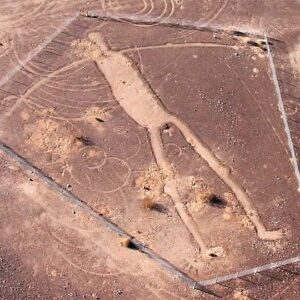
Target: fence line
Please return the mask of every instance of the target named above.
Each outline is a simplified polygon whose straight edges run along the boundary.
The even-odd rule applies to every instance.
[[[300,194],[300,175],[297,158],[296,155],[292,139],[291,133],[288,122],[287,117],[285,110],[282,96],[279,85],[278,80],[276,69],[273,59],[273,56],[269,45],[268,38],[266,32],[264,34],[268,55],[271,68],[273,81],[275,88],[278,100],[278,104],[282,117],[286,134],[287,136],[288,145],[291,155],[291,160],[294,170],[298,185],[298,191]]]
[[[200,281],[199,283],[204,286],[214,285],[215,284],[225,282],[233,279],[237,279],[245,276],[252,275],[265,271],[271,270],[280,267],[300,262],[300,256],[295,257],[279,261],[264,265],[258,266],[257,267],[238,272],[231,274],[223,276],[216,277],[212,279]]]
[[[207,288],[194,280],[186,274],[178,269],[165,259],[147,247],[113,222],[108,218],[100,214],[90,207],[84,201],[74,194],[63,187],[61,185],[45,174],[38,168],[17,153],[11,148],[1,141],[0,142],[0,150],[19,163],[53,190],[59,193],[70,203],[78,207],[108,228],[108,229],[120,236],[128,238],[133,247],[130,249],[134,249],[144,254],[168,272],[193,288],[212,295],[218,296]]]
[[[210,26],[205,26],[202,21],[193,21],[180,18],[175,18],[168,16],[164,18],[159,19],[154,16],[141,16],[132,14],[124,13],[119,13],[111,12],[100,10],[93,10],[89,11],[82,11],[80,15],[91,18],[96,18],[121,22],[123,21],[135,24],[156,25],[163,26],[176,27],[186,29],[206,31],[217,32],[224,32],[234,30],[230,28],[226,29],[222,26],[218,26],[217,24],[214,24],[214,27]],[[263,37],[263,35],[259,30],[250,32],[248,29],[242,32],[259,37]]]

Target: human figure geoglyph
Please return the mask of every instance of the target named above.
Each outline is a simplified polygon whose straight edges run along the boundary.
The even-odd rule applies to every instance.
[[[114,96],[118,103],[131,118],[141,126],[147,129],[149,133],[151,145],[157,165],[163,170],[172,175],[165,183],[164,192],[171,197],[178,212],[182,220],[203,252],[207,250],[205,243],[197,226],[193,219],[190,217],[183,204],[178,191],[179,178],[175,173],[170,163],[165,155],[160,131],[163,125],[170,123],[174,124],[178,129],[197,154],[208,163],[209,167],[220,177],[236,196],[243,207],[248,217],[255,227],[259,238],[265,240],[276,240],[283,236],[282,230],[268,231],[262,222],[256,210],[253,206],[252,201],[246,190],[234,179],[230,172],[230,168],[222,163],[216,156],[187,125],[177,117],[168,112],[162,105],[159,100],[153,93],[141,76],[138,70],[133,66],[131,61],[120,51],[116,51],[110,50],[103,40],[101,33],[89,33],[89,39],[96,44],[102,54],[101,57],[94,58],[95,63],[106,79],[111,88]]]

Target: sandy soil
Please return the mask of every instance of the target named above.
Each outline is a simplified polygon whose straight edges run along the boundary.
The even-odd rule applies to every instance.
[[[298,14],[299,4],[279,1],[275,7],[267,1],[247,3],[224,1],[131,1],[71,2],[67,1],[53,2],[27,0],[4,4],[0,11],[0,23],[3,29],[0,42],[0,98],[1,104],[0,139],[47,175],[80,198],[96,212],[106,217],[193,279],[199,281],[299,255],[299,194],[275,91],[268,59],[260,34],[266,31],[271,38],[275,62],[296,152],[300,150],[298,105],[299,95],[298,80],[300,76]],[[6,155],[1,153],[1,270],[0,296],[4,299],[25,299],[29,297],[50,299],[62,297],[96,299],[138,299],[142,297],[165,299],[209,299],[214,297],[191,289],[144,255],[129,248],[129,243],[74,206]],[[291,274],[283,270],[253,277],[255,284],[239,280],[212,287],[227,299],[296,299],[299,287],[297,264]],[[132,24],[128,21],[118,22],[75,16],[79,10],[95,9],[125,16],[168,22],[173,26]],[[178,27],[178,20],[199,22],[204,26],[218,28],[217,32]],[[246,36],[241,35],[233,30],[252,32]]]

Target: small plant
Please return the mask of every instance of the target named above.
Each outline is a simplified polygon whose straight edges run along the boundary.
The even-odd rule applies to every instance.
[[[122,238],[120,242],[122,247],[128,248],[132,250],[138,250],[138,248],[136,244],[134,243],[130,237],[125,237],[123,238]]]
[[[156,205],[152,197],[145,197],[143,200],[143,205],[144,209],[150,210],[154,210],[156,207]]]
[[[130,238],[124,237],[120,242],[122,246],[126,248],[130,248],[131,243],[132,243]]]
[[[208,191],[205,191],[197,193],[197,200],[205,203],[209,203],[209,202],[215,195],[212,193]]]

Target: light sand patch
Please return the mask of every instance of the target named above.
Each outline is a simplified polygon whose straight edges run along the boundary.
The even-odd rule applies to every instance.
[[[24,121],[28,121],[30,117],[29,113],[25,111],[22,111],[20,114],[21,119]]]
[[[152,195],[154,197],[162,195],[164,191],[165,182],[168,177],[168,176],[165,171],[161,169],[156,166],[151,166],[138,178],[137,178],[135,182],[136,186],[146,194]]]
[[[102,108],[94,106],[95,107],[91,107],[84,111],[83,118],[85,120],[91,124],[94,125],[104,123],[107,117],[106,113],[105,112]]]
[[[43,110],[39,113],[43,116],[54,116],[55,114],[55,109],[53,108],[48,108]]]
[[[75,51],[75,54],[80,57],[84,58],[88,58],[92,60],[98,60],[102,58],[105,54],[104,53],[99,47],[96,43],[90,40],[76,40],[71,44]]]
[[[195,200],[191,202],[189,206],[192,212],[198,212],[202,210],[214,196],[211,192],[207,191],[199,190],[195,192]]]
[[[207,253],[206,253],[208,257],[216,258],[217,257],[223,257],[225,256],[225,252],[222,246],[215,246],[217,247],[213,247],[207,250]]]
[[[265,51],[267,50],[266,45],[266,43],[264,39],[259,39],[252,37],[244,35],[239,36],[235,35],[235,39],[236,39],[242,44],[246,45],[251,46],[255,49],[255,48],[258,49]]]
[[[59,123],[53,120],[47,119],[40,119],[33,125],[27,126],[26,131],[29,136],[26,142],[26,144],[32,148],[34,152],[48,152],[51,156],[54,161],[62,159],[70,154],[72,150],[77,149],[81,144],[77,138],[76,131],[67,124],[63,123]]]
[[[255,229],[255,228],[249,218],[245,215],[243,216],[241,216],[240,219],[240,223],[243,227],[251,229]]]
[[[251,298],[248,297],[248,293],[249,294],[247,290],[241,289],[236,290],[233,294],[233,299],[238,300],[247,300]]]

